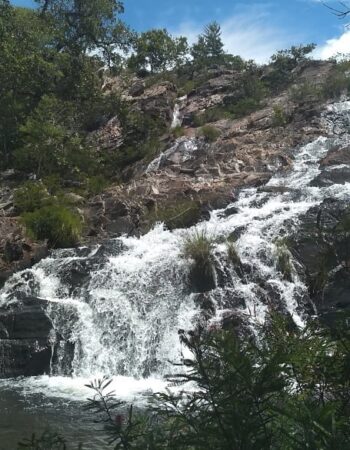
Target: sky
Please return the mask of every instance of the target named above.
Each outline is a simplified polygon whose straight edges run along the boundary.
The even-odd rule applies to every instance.
[[[315,57],[326,59],[338,53],[350,53],[350,29],[345,21],[336,17],[323,5],[321,0],[165,0],[124,0],[125,11],[124,19],[130,26],[139,31],[154,28],[166,28],[174,35],[184,35],[188,37],[189,41],[193,42],[206,24],[214,20],[218,21],[222,27],[223,39],[227,51],[233,54],[238,54],[247,59],[254,59],[259,63],[267,62],[270,56],[278,50],[288,48],[292,45],[298,45],[312,42],[317,44]],[[33,0],[13,0],[13,4],[30,7],[34,5]],[[337,7],[338,2],[329,0],[328,5]]]

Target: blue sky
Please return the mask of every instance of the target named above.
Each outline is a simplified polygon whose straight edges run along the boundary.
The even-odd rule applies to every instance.
[[[142,30],[153,27],[166,27],[174,34],[186,34],[192,42],[206,23],[216,19],[222,26],[223,37],[227,50],[234,54],[240,54],[247,58],[253,58],[261,62],[265,61],[278,49],[286,48],[294,44],[314,42],[318,44],[317,56],[326,58],[338,52],[345,53],[350,52],[350,30],[345,27],[346,23],[333,16],[318,0],[173,0],[124,0],[125,10],[124,20],[137,30]],[[14,0],[13,3],[22,6],[33,6],[33,0]],[[331,0],[329,4],[337,5]]]

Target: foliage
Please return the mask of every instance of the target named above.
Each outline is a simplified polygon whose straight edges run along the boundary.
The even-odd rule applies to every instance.
[[[285,111],[282,107],[278,106],[274,106],[273,111],[273,126],[276,127],[283,127],[287,125],[289,120]]]
[[[271,57],[272,71],[268,74],[267,78],[269,86],[271,89],[275,90],[288,84],[292,79],[292,71],[303,61],[307,60],[307,56],[316,48],[316,44],[309,44],[307,45],[293,46],[289,49],[279,51]]]
[[[82,228],[82,222],[80,217],[75,213],[63,206],[59,205],[53,205],[49,206],[45,206],[37,210],[23,214],[22,218],[23,222],[27,229],[28,233],[38,240],[46,240],[51,247],[71,247],[77,244],[81,234]]]
[[[14,194],[14,205],[18,213],[31,212],[44,206],[48,202],[49,198],[49,194],[46,188],[42,182],[35,182],[29,181],[16,190]]]
[[[235,243],[231,241],[227,241],[226,245],[227,247],[227,252],[228,258],[232,265],[237,266],[237,265],[241,265],[241,260],[236,247]]]
[[[347,94],[350,90],[350,78],[348,73],[343,64],[339,64],[329,75],[326,80],[323,87],[323,92],[326,98],[339,98],[343,94]]]
[[[86,386],[92,390],[94,394],[89,400],[87,408],[95,413],[95,414],[103,424],[110,437],[110,444],[113,444],[114,450],[145,449],[154,447],[155,428],[152,427],[152,416],[136,414],[132,406],[128,407],[125,412],[126,406],[125,402],[116,399],[114,393],[109,387],[112,381],[105,377],[95,380]]]
[[[100,175],[96,175],[91,177],[87,179],[87,186],[88,194],[93,195],[97,195],[104,191],[103,190],[107,188],[108,184],[108,182],[104,176]]]
[[[283,240],[277,240],[275,243],[276,268],[283,274],[284,278],[290,281],[292,280],[292,276],[294,269],[292,262],[291,254],[286,244]]]
[[[185,135],[185,128],[184,128],[181,126],[177,126],[171,130],[172,136],[176,139],[181,137]]]
[[[182,257],[190,261],[191,263],[190,279],[193,286],[197,292],[204,292],[210,290],[214,287],[215,283],[214,254],[213,256],[214,244],[212,239],[205,230],[200,231],[196,229],[194,232],[192,232],[185,236],[182,248]]]
[[[203,34],[199,35],[197,42],[192,46],[191,51],[191,55],[193,59],[193,63],[195,67],[204,67],[213,64],[218,64],[223,63],[225,59],[224,45],[221,38],[221,28],[219,24],[214,21],[205,27]]]
[[[55,97],[49,96],[43,96],[39,104],[20,129],[23,145],[16,152],[17,166],[25,170],[33,170],[38,177],[55,173],[79,172],[83,168],[87,169],[92,163],[92,159],[89,155],[87,147],[85,147],[83,138],[79,133],[74,112],[75,108],[71,103],[67,102],[63,103]]]
[[[154,29],[142,33],[137,37],[134,43],[134,48],[135,52],[129,59],[128,64],[129,68],[136,71],[147,70],[149,69],[151,73],[163,72],[166,70],[171,69],[182,64],[185,60],[188,52],[188,48],[187,39],[184,37],[173,38],[166,29]]]
[[[55,433],[53,433],[46,431],[39,439],[34,435],[29,439],[24,440],[23,442],[19,443],[17,450],[67,450],[67,443],[62,437]],[[80,446],[78,450],[81,448]]]
[[[109,65],[116,61],[115,51],[120,50],[127,51],[130,47],[132,39],[132,33],[126,25],[118,18],[124,11],[123,3],[118,0],[84,0],[84,2],[77,0],[65,0],[61,1],[53,0],[36,0],[39,5],[41,15],[44,19],[52,22],[54,27],[53,44],[59,52],[66,51],[74,55],[100,50],[100,52]]]
[[[206,125],[202,127],[199,132],[201,136],[202,136],[209,142],[214,142],[218,139],[220,135],[220,131],[216,128],[214,126],[208,125]]]
[[[125,412],[125,405],[115,400],[113,393],[107,391],[111,382],[106,379],[94,382],[89,386],[96,394],[90,401],[90,408],[98,414],[102,414],[108,435],[115,444],[115,449],[148,448],[152,449],[201,450],[207,449],[288,450],[348,448],[350,444],[349,422],[350,386],[350,335],[348,330],[340,326],[335,334],[311,322],[301,330],[288,320],[279,316],[272,316],[268,324],[259,330],[259,340],[252,337],[239,338],[231,331],[202,329],[186,334],[182,331],[180,338],[191,357],[182,359],[183,372],[169,377],[169,382],[178,388],[154,395],[149,410],[142,418],[133,414],[132,407]],[[188,383],[197,385],[197,389],[188,389]]]
[[[304,82],[294,86],[290,89],[289,94],[290,99],[295,103],[299,104],[307,102],[312,102],[317,100],[322,97],[323,93],[321,88],[312,84],[308,82]]]

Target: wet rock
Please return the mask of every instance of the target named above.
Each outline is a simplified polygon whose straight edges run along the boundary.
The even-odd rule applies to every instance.
[[[320,161],[320,166],[323,167],[335,166],[339,165],[343,165],[345,164],[350,165],[350,147],[344,147],[346,148],[341,148],[333,149],[328,152],[327,156]]]
[[[129,89],[128,93],[133,97],[137,97],[142,95],[145,91],[145,84],[142,80],[135,82]]]
[[[0,367],[0,378],[4,378],[22,376],[34,376],[49,373],[52,350],[51,345],[50,338],[53,327],[51,322],[45,312],[45,302],[41,300],[33,298],[28,298],[9,307],[0,309],[0,327],[1,331],[0,350],[2,356]]]
[[[340,184],[342,185],[350,182],[350,167],[343,166],[345,167],[340,167],[330,168],[327,170],[323,170],[310,184],[311,186],[320,187],[324,187],[331,186],[335,184]]]
[[[23,245],[20,244],[15,242],[7,241],[6,242],[4,249],[4,255],[3,257],[5,261],[11,263],[18,260],[22,259],[22,258],[24,254]]]

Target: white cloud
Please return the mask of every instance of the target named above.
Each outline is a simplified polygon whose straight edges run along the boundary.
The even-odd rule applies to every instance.
[[[289,36],[282,27],[272,25],[272,17],[269,12],[269,5],[252,5],[242,13],[234,14],[221,23],[222,35],[226,51],[232,54],[241,56],[247,59],[253,59],[260,63],[264,63],[268,61],[271,55],[278,50],[289,47],[294,44],[298,44],[303,39],[295,41],[297,35]],[[202,31],[203,27],[196,23],[186,22],[181,25],[178,29],[173,31],[173,34],[187,36],[190,43],[193,43]]]
[[[325,44],[317,49],[315,53],[315,57],[322,59],[327,59],[338,54],[348,54],[350,51],[350,30],[346,29],[339,37],[327,40]]]

